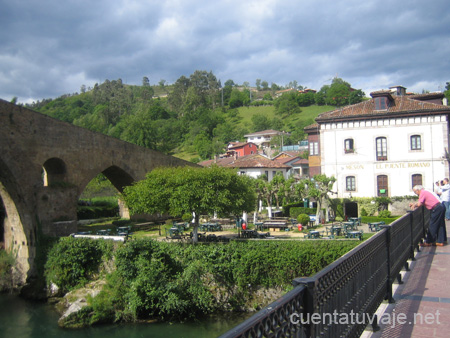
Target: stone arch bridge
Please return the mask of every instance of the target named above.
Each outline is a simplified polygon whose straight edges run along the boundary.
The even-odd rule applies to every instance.
[[[0,226],[0,235],[7,250],[14,250],[18,258],[18,283],[23,283],[34,274],[34,263],[38,226],[40,226],[44,234],[55,236],[68,235],[76,230],[76,210],[79,197],[88,183],[99,173],[103,173],[120,192],[135,181],[145,178],[146,173],[159,166],[178,166],[195,165],[189,162],[72,125],[22,107],[0,100]]]

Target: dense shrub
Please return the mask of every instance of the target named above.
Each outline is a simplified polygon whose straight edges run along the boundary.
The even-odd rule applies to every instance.
[[[305,214],[300,214],[299,216],[298,214],[297,221],[298,223],[303,225],[304,226],[308,225],[310,220],[310,219],[309,215]]]
[[[112,252],[112,244],[110,241],[98,240],[93,240],[85,238],[80,238],[66,237],[60,239],[49,251],[47,261],[45,265],[45,276],[48,284],[53,282],[59,286],[62,292],[69,291],[77,286],[84,285],[92,276],[98,272],[103,257],[107,258],[111,256]]]
[[[298,215],[303,214],[313,214],[315,215],[317,210],[316,208],[312,208],[296,207],[291,207],[290,210],[290,217],[297,219]]]
[[[119,215],[119,208],[117,205],[113,206],[109,205],[104,205],[106,206],[78,206],[77,209],[77,215],[78,219],[95,219],[109,217],[115,217]]]
[[[291,289],[294,277],[311,276],[344,254],[357,245],[358,241],[253,241],[191,245],[180,243],[159,242],[148,239],[130,241],[117,247],[114,253],[116,270],[107,276],[107,283],[98,296],[89,300],[89,310],[88,319],[83,312],[80,317],[72,317],[75,326],[77,319],[89,324],[120,320],[129,321],[146,318],[158,318],[166,320],[191,318],[209,314],[217,310],[242,309],[252,296],[252,292],[258,287]],[[49,270],[48,275],[57,276],[60,282],[67,278],[67,285],[73,286],[78,284],[98,269],[98,261],[103,253],[91,243],[76,244],[73,240],[64,239],[51,254],[52,260],[46,265]],[[77,271],[76,276],[69,277],[59,271]],[[59,262],[55,260],[56,255],[62,256]],[[66,256],[70,253],[76,257],[70,258]]]
[[[388,210],[383,210],[379,212],[378,215],[379,217],[383,218],[387,218],[391,217],[391,212]]]

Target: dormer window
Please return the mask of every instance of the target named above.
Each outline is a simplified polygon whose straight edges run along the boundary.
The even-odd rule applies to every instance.
[[[375,104],[375,110],[386,110],[389,106],[389,102],[387,97],[386,97],[380,96],[382,97],[376,97],[374,98]]]

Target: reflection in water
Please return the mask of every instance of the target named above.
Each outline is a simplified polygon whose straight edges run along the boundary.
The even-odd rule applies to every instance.
[[[244,320],[248,315],[243,316],[241,315],[230,318],[217,317],[207,320],[199,322],[182,324],[178,323],[171,324],[167,323],[109,325],[102,325],[89,328],[74,330],[60,329],[56,323],[59,317],[53,305],[43,303],[28,301],[15,296],[4,294],[0,296],[0,331],[2,337],[26,338],[59,337],[81,338],[94,337],[122,338],[123,337],[131,338],[140,337],[163,338],[209,338],[216,337],[232,328]]]

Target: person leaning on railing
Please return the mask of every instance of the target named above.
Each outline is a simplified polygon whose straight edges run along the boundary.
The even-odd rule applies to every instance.
[[[414,193],[419,196],[418,202],[410,203],[410,208],[413,210],[423,205],[430,211],[430,224],[427,233],[425,242],[420,245],[422,246],[430,246],[434,245],[439,246],[444,246],[444,241],[446,244],[447,240],[445,234],[445,207],[433,193],[427,190],[421,185],[417,185],[413,187]]]

